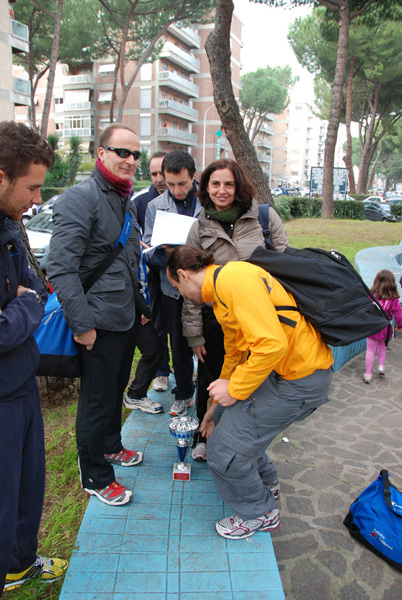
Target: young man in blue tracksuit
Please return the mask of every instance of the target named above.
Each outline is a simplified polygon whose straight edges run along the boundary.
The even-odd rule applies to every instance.
[[[54,581],[64,574],[68,564],[66,560],[37,556],[37,538],[43,504],[45,481],[45,463],[44,432],[38,388],[35,375],[39,361],[39,352],[33,336],[42,318],[47,294],[41,282],[29,268],[19,229],[15,223],[31,205],[41,203],[40,190],[48,167],[53,166],[54,158],[52,150],[40,136],[21,123],[10,122],[0,123],[0,480],[2,484],[2,500],[0,504],[0,597],[3,589],[12,590],[27,581],[37,578],[47,582]]]

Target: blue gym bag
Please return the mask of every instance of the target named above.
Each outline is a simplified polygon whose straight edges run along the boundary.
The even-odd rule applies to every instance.
[[[54,292],[48,299],[41,322],[34,336],[40,352],[40,363],[36,374],[43,376],[65,377],[74,378],[80,376],[80,364],[78,347],[73,338],[73,334],[65,318],[57,296]],[[130,234],[132,225],[132,215],[127,211],[120,235],[113,248],[100,264],[96,268],[83,284],[85,294],[99,278],[110,266],[126,244]],[[134,297],[137,310],[149,318],[153,317],[142,295],[134,284]]]
[[[376,554],[400,571],[402,571],[402,493],[393,485],[389,483],[388,471],[383,469],[377,479],[367,487],[351,505],[350,510],[344,521],[344,525],[348,528],[351,535]]]

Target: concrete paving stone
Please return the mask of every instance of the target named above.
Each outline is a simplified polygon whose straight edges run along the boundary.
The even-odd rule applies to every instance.
[[[373,589],[377,589],[382,582],[384,577],[384,565],[379,561],[377,557],[368,550],[363,548],[364,552],[364,560],[358,559],[354,560],[350,565],[357,579],[365,582]]]
[[[344,497],[342,493],[337,494],[333,493],[323,493],[318,500],[317,504],[319,513],[324,515],[333,514],[343,509],[344,505]]]
[[[275,539],[285,538],[289,536],[292,537],[293,535],[310,532],[313,530],[312,525],[308,522],[304,521],[299,518],[295,518],[289,515],[284,519],[281,520],[280,528],[275,532]]]
[[[290,576],[292,588],[292,599],[297,600],[338,600],[334,594],[331,583],[330,577],[325,573],[323,569],[317,570],[316,566],[312,564],[310,560],[306,559],[296,563],[296,565],[292,568]]]
[[[299,557],[305,554],[309,554],[318,549],[319,547],[318,543],[314,535],[310,534],[299,537],[295,536],[287,540],[275,539],[276,532],[273,532],[272,539],[274,545],[276,558],[278,562],[286,557],[286,559]]]
[[[300,477],[300,480],[304,483],[309,485],[316,490],[327,489],[336,483],[337,479],[330,474],[319,470],[313,470],[309,470]]]
[[[286,496],[286,505],[289,513],[293,514],[314,516],[315,514],[314,510],[313,505],[310,499],[302,497],[298,495],[296,496]]]
[[[383,598],[385,599],[383,600],[400,600],[402,597],[402,580],[399,580],[394,582],[391,587],[385,589]]]
[[[325,472],[331,475],[337,480],[340,478],[343,471],[343,465],[341,462],[323,461],[320,465],[320,469]]]
[[[347,567],[347,563],[345,559],[339,552],[324,551],[322,552],[318,552],[316,557],[334,576],[339,578],[343,577],[346,571]]]
[[[324,547],[338,550],[343,550],[347,552],[353,553],[356,549],[356,543],[350,535],[345,527],[343,526],[344,531],[338,530],[340,531],[334,532],[320,531],[319,534],[323,543],[324,543]]]
[[[369,595],[357,581],[354,581],[349,584],[340,588],[339,593],[339,600],[377,600],[371,594]]]
[[[281,462],[277,464],[278,475],[280,479],[284,479],[289,480],[293,478],[298,474],[304,470],[305,470],[305,467],[295,464],[281,461]],[[272,459],[275,463],[275,456],[272,456]],[[276,446],[274,449],[276,450]]]

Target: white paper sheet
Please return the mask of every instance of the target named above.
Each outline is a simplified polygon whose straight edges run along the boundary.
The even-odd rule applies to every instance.
[[[190,228],[197,220],[196,218],[169,212],[157,210],[150,244],[151,248],[144,250],[144,253],[157,246],[166,245],[181,245],[186,243],[187,238]]]

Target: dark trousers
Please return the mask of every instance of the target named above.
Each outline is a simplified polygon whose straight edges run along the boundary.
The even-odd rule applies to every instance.
[[[197,416],[201,424],[207,410],[207,406],[209,395],[207,388],[211,382],[219,378],[223,364],[225,352],[224,347],[224,338],[221,326],[216,319],[211,307],[204,305],[202,309],[203,327],[203,334],[205,341],[206,354],[204,357],[204,363],[198,360],[197,391]],[[206,439],[198,433],[194,438],[194,446],[200,442],[206,443]]]
[[[182,400],[190,398],[193,394],[194,388],[192,379],[193,373],[193,353],[191,349],[188,345],[187,338],[183,336],[181,317],[183,298],[176,299],[163,295],[163,303],[165,322],[167,325],[170,341],[172,353],[172,360],[176,382],[175,400]]]
[[[167,329],[164,318],[162,295],[160,281],[159,270],[151,269],[150,267],[148,274],[148,289],[150,300],[150,307],[153,315],[152,322],[156,332],[163,346],[164,351],[157,371],[155,376],[169,376],[170,372],[169,358],[168,337]]]
[[[122,398],[129,379],[140,319],[137,314],[136,322],[130,330],[122,332],[113,332],[97,329],[97,337],[93,348],[90,352],[80,346],[81,372],[81,383],[76,422],[76,434],[81,483],[84,488],[101,489],[111,484],[115,479],[113,466],[105,460],[104,454],[117,453],[123,448],[121,438]]]
[[[3,590],[6,572],[19,572],[28,568],[36,559],[38,531],[42,512],[45,484],[45,455],[43,422],[38,388],[35,377],[27,388],[24,396],[5,402],[0,402],[0,478],[2,493],[2,499],[0,503],[0,595]]]
[[[152,381],[155,375],[164,353],[164,347],[158,336],[152,323],[148,322],[138,327],[136,339],[136,345],[141,353],[141,358],[136,369],[135,376],[129,388],[128,393],[131,398],[138,399],[145,397]]]

